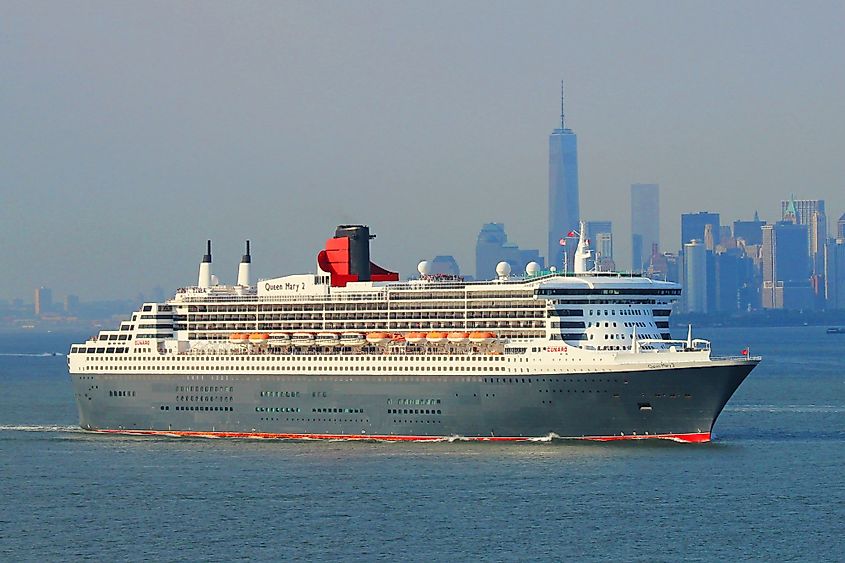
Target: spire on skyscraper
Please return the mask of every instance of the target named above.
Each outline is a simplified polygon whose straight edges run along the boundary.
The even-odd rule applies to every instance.
[[[787,206],[782,218],[785,221],[789,221],[796,224],[800,223],[798,214],[794,197],[794,194],[791,194],[789,202],[788,201]]]
[[[754,217],[754,219],[752,219],[756,222],[759,222],[759,215],[757,210],[755,210]]]
[[[561,129],[565,129],[565,112],[564,105],[565,100],[564,93],[564,82],[562,79],[561,82]]]

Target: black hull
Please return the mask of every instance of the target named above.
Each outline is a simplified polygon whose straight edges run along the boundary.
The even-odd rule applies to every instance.
[[[602,439],[662,437],[691,441],[708,441],[712,427],[728,400],[758,362],[752,361],[715,361],[707,366],[582,374],[551,374],[514,377],[305,375],[297,376],[254,374],[72,374],[82,429],[138,433],[306,438],[431,439],[457,436],[473,439],[525,439],[551,436]]]

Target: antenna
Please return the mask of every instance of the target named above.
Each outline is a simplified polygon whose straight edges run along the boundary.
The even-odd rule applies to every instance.
[[[565,81],[561,80],[561,116],[560,114],[561,122],[561,129],[565,129],[565,116],[564,103],[565,99],[564,94],[564,82]]]

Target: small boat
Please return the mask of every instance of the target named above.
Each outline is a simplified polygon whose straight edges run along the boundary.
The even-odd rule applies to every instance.
[[[470,335],[466,332],[449,332],[447,338],[450,343],[461,343],[466,342]]]
[[[415,344],[426,341],[426,333],[422,332],[410,332],[405,335],[405,339],[407,343]]]
[[[469,334],[469,338],[470,342],[478,344],[489,343],[496,339],[496,335],[491,332],[473,332]]]
[[[251,333],[248,338],[249,342],[252,344],[259,344],[266,343],[269,339],[269,334],[265,333]]]
[[[340,341],[341,345],[346,346],[358,346],[362,345],[366,342],[366,338],[362,333],[352,332],[343,332],[340,337]]]
[[[828,334],[845,334],[845,327],[831,327],[826,330],[827,335]]]
[[[435,331],[427,333],[424,338],[433,344],[437,344],[439,342],[443,342],[446,338],[446,332],[439,332]]]
[[[318,333],[316,336],[315,343],[320,346],[336,346],[339,342],[339,336],[334,333]]]
[[[243,344],[248,342],[249,338],[247,334],[237,333],[232,333],[229,338],[230,342],[234,344]]]
[[[390,341],[393,335],[389,333],[383,332],[371,332],[366,335],[366,341],[371,344],[384,344]]]
[[[314,342],[314,338],[313,334],[309,333],[301,332],[297,332],[292,335],[291,339],[291,343],[295,346],[311,346]]]

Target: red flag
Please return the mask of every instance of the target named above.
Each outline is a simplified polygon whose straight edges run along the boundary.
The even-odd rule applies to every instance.
[[[749,350],[750,349],[746,348],[742,350],[741,353],[743,356],[747,356],[749,354]]]
[[[567,237],[575,237],[576,235],[574,231],[570,231],[567,233]]]

